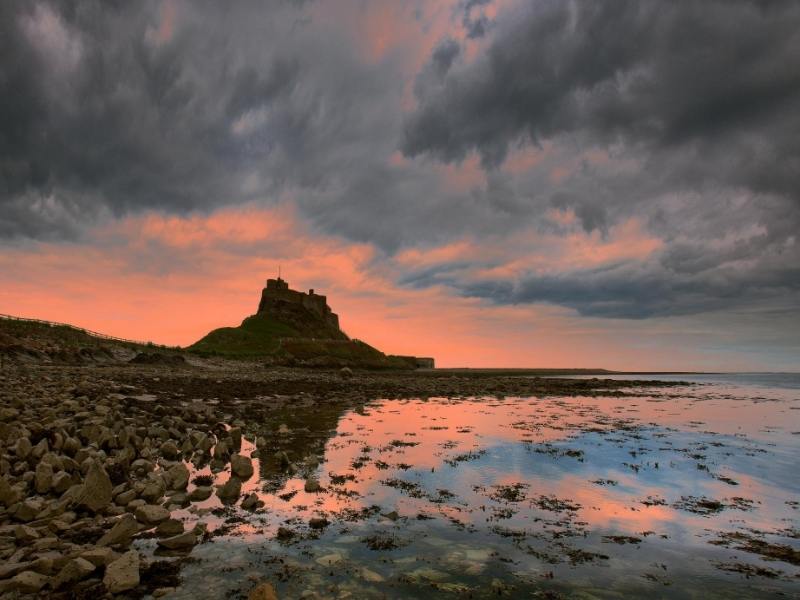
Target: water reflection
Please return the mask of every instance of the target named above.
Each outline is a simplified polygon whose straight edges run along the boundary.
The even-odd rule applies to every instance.
[[[690,385],[640,398],[547,398],[382,400],[354,410],[339,406],[299,405],[269,414],[253,438],[242,440],[241,454],[256,453],[255,475],[243,483],[242,494],[256,493],[264,507],[254,512],[223,504],[216,494],[177,513],[189,525],[203,521],[216,536],[191,553],[197,561],[184,567],[185,585],[173,596],[190,598],[198,593],[247,591],[254,580],[272,580],[284,597],[357,598],[401,598],[469,594],[474,598],[544,594],[603,598],[652,595],[668,598],[711,597],[767,597],[798,592],[800,555],[797,523],[800,486],[796,476],[800,406],[792,391]],[[221,485],[231,476],[227,469],[214,474],[209,464],[189,465],[193,476],[208,475]],[[307,478],[318,480],[321,491],[306,492]]]

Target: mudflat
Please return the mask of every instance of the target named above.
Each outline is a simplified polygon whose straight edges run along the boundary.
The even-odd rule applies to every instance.
[[[121,364],[94,365],[6,364],[0,373],[0,439],[2,443],[2,482],[0,486],[0,589],[13,596],[41,593],[66,598],[112,593],[119,597],[218,597],[397,598],[469,595],[473,597],[613,597],[657,592],[662,597],[683,598],[699,585],[715,596],[777,597],[798,590],[797,487],[792,478],[798,408],[793,392],[738,390],[681,381],[540,377],[534,372],[363,371],[268,368],[258,363],[212,359],[160,360],[156,358]]]

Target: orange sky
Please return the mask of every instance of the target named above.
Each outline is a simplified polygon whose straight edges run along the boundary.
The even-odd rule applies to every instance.
[[[799,216],[791,160],[775,161],[797,149],[791,128],[796,87],[779,66],[796,62],[794,27],[779,11],[728,12],[654,3],[633,9],[557,2],[430,0],[350,0],[252,5],[161,0],[146,4],[101,5],[77,12],[56,3],[12,3],[0,24],[0,72],[15,93],[0,108],[0,120],[9,125],[0,137],[0,313],[55,320],[122,337],[188,346],[216,327],[235,325],[255,311],[265,280],[281,269],[292,288],[324,293],[346,332],[389,353],[434,356],[439,367],[588,367],[630,370],[798,370]],[[690,43],[680,22],[702,20],[703,39]],[[734,71],[747,75],[722,82],[715,74]]]
[[[387,258],[370,244],[354,244],[313,232],[288,205],[270,209],[250,207],[220,210],[207,216],[166,217],[156,213],[114,221],[92,230],[88,240],[77,243],[28,243],[6,250],[0,257],[0,305],[5,313],[70,323],[117,336],[172,345],[188,345],[215,327],[235,325],[255,311],[265,279],[275,275],[279,266],[293,288],[326,294],[345,331],[389,353],[435,356],[438,366],[525,367],[599,367],[619,369],[683,369],[720,368],[716,358],[685,350],[686,336],[693,333],[671,323],[668,327],[653,321],[644,331],[637,321],[581,318],[567,309],[545,305],[496,306],[480,300],[461,297],[442,285],[416,289],[394,283],[405,269],[418,269],[464,257],[495,255],[503,264],[494,275],[501,277],[530,266],[553,269],[579,264],[599,264],[646,254],[658,248],[659,242],[645,235],[635,220],[622,224],[605,240],[597,234],[576,233],[566,238],[530,233],[515,235],[513,257],[506,256],[507,240],[476,241],[467,239],[426,250],[410,249]],[[492,271],[475,269],[474,276],[492,277]]]

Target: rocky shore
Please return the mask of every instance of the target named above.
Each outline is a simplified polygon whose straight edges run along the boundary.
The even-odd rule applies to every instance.
[[[214,362],[184,365],[67,366],[6,364],[0,372],[0,589],[2,597],[83,598],[165,596],[180,584],[180,565],[197,545],[211,536],[201,519],[190,529],[171,514],[206,500],[213,494],[236,510],[256,510],[260,504],[256,494],[242,495],[242,482],[253,477],[253,456],[277,471],[297,472],[308,449],[297,445],[263,428],[269,416],[282,412],[289,415],[295,406],[318,407],[321,416],[326,406],[356,407],[376,398],[489,396],[618,395],[636,394],[631,385],[653,385],[644,383],[445,373],[362,373],[264,368],[256,363]],[[205,481],[190,482],[189,464],[231,474],[225,483],[216,487]],[[133,541],[145,538],[156,539],[158,554],[180,558],[169,560],[141,554]],[[250,593],[252,598],[275,597],[268,582],[262,582]],[[240,453],[243,437],[257,448],[248,454]],[[310,477],[306,489],[316,484]]]

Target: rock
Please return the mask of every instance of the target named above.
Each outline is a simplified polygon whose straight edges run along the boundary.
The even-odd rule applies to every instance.
[[[174,490],[185,490],[188,485],[190,474],[188,468],[182,463],[178,463],[172,467],[165,473],[165,477],[167,488]]]
[[[139,582],[139,556],[137,551],[131,550],[107,566],[103,582],[106,588],[110,593],[115,594],[129,590],[138,586]]]
[[[51,585],[53,589],[58,589],[64,585],[74,583],[83,579],[95,571],[96,567],[93,563],[81,557],[68,561],[57,575],[52,580]]]
[[[162,455],[169,460],[176,460],[180,455],[180,451],[176,444],[170,440],[165,442],[161,445],[160,450]]]
[[[22,437],[17,440],[15,447],[15,453],[17,457],[21,460],[26,460],[30,453],[32,449],[32,445],[30,441],[27,437]]]
[[[228,460],[230,456],[230,451],[225,440],[218,442],[214,449],[213,454],[214,458],[220,460],[224,462]]]
[[[95,547],[81,553],[80,557],[91,563],[97,567],[106,566],[118,558],[118,554],[111,549],[106,547]]]
[[[242,481],[235,477],[231,477],[226,483],[217,489],[217,496],[224,500],[236,500],[241,494]]]
[[[19,525],[14,530],[14,534],[15,538],[19,544],[28,544],[40,538],[41,536],[37,530],[26,525]]]
[[[184,549],[193,547],[197,542],[197,537],[191,532],[185,532],[171,537],[160,539],[157,542],[158,546],[172,550]]]
[[[280,451],[275,453],[275,457],[278,461],[282,469],[288,468],[291,463],[288,454],[284,451]]]
[[[250,458],[237,454],[233,454],[231,457],[231,467],[232,473],[243,480],[249,479],[254,474],[254,468]]]
[[[314,477],[310,477],[305,481],[304,489],[306,493],[318,493],[323,489],[318,481]]]
[[[42,439],[31,451],[30,456],[35,459],[39,460],[47,453],[49,449],[49,445],[46,439]]]
[[[38,593],[50,580],[50,578],[44,575],[31,571],[24,571],[13,577],[12,582],[13,588],[24,593]]]
[[[184,532],[184,525],[182,521],[170,518],[160,523],[156,529],[156,534],[162,537],[166,537],[178,535]]]
[[[250,591],[248,595],[248,600],[278,600],[276,592],[271,584],[263,582]]]
[[[61,494],[71,487],[73,480],[72,476],[65,471],[60,471],[53,476],[51,488],[54,493]]]
[[[5,476],[0,477],[0,504],[8,507],[18,502],[23,497],[23,492],[9,483]]]
[[[292,539],[297,534],[292,530],[282,526],[280,526],[277,531],[276,537],[280,540],[285,540]]]
[[[353,375],[353,371],[348,367],[343,367],[339,372],[340,376],[347,379],[351,378]]]
[[[97,543],[98,546],[110,546],[121,545],[125,546],[129,544],[133,535],[139,532],[139,527],[137,522],[133,515],[126,513],[117,521],[110,530],[103,535]]]
[[[4,564],[0,564],[0,580],[5,580],[14,576],[24,571],[31,569],[34,561],[27,561],[25,562],[8,562]]]
[[[144,487],[140,494],[140,497],[149,503],[154,503],[164,496],[165,488],[164,481],[160,479],[149,481]]]
[[[58,552],[52,551],[54,552],[47,552],[41,555],[33,561],[32,561],[29,569],[44,575],[52,575],[53,571],[64,564],[66,559]]]
[[[229,434],[232,442],[233,448],[238,451],[241,447],[242,435],[242,431],[240,427],[234,427],[229,430]]]
[[[164,505],[171,510],[174,510],[178,507],[184,507],[189,505],[189,500],[188,493],[181,491],[169,495],[167,501]]]
[[[53,482],[54,471],[52,465],[42,462],[40,462],[36,467],[34,483],[35,490],[39,494],[46,494],[50,489]]]
[[[132,501],[136,499],[137,495],[136,491],[134,489],[130,489],[121,493],[116,496],[114,500],[116,504],[123,507],[128,505]]]
[[[193,502],[198,502],[203,501],[209,498],[213,493],[213,488],[209,486],[201,486],[197,487],[189,493],[189,500]]]
[[[260,507],[264,504],[258,497],[257,493],[252,493],[245,497],[241,504],[242,509],[247,510],[253,510]]]
[[[140,458],[133,461],[130,466],[130,470],[135,474],[141,476],[145,475],[151,472],[155,469],[155,465],[153,462],[143,458]]]
[[[146,525],[156,525],[170,518],[170,512],[162,506],[149,504],[137,507],[134,513],[136,520]]]
[[[93,461],[88,471],[83,484],[75,500],[78,506],[86,507],[93,512],[99,512],[110,504],[112,499],[111,493],[113,488],[112,483],[107,473],[97,461]]]
[[[41,499],[29,498],[20,503],[14,513],[14,518],[19,521],[26,522],[33,521],[39,513],[44,507],[44,503]]]
[[[309,527],[313,529],[323,529],[329,525],[329,521],[322,517],[312,517],[309,521]]]

